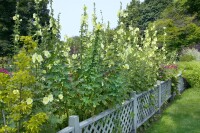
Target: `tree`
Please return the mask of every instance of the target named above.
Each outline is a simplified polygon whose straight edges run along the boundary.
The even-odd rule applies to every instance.
[[[198,19],[200,19],[200,1],[198,0],[186,0],[188,1],[184,4],[187,6],[188,12],[193,14],[196,13],[197,13]]]
[[[124,11],[128,13],[128,15],[123,21],[128,27],[128,25],[132,25],[134,27],[138,27],[143,30],[147,27],[149,23],[154,21],[158,19],[160,16],[160,15],[168,5],[172,3],[172,0],[146,0],[142,3],[141,3],[137,0],[132,0],[130,4],[131,5],[128,5],[126,10]]]
[[[187,47],[195,44],[199,42],[200,40],[200,27],[198,26],[198,22],[196,22],[196,16],[194,15],[188,14],[187,8],[185,8],[185,2],[181,0],[175,2],[166,8],[158,20],[156,21],[155,22],[158,32],[158,39],[161,43],[162,42],[164,41],[163,34],[163,27],[166,27],[166,31],[167,35],[165,38],[166,43],[168,48],[171,50],[176,50],[180,51],[183,47]]]
[[[141,5],[139,1],[137,0],[132,0],[128,6],[127,7],[125,11],[125,12],[129,15],[121,20],[125,23],[126,27],[130,27],[128,26],[131,25],[134,27],[139,27],[139,22],[141,18],[140,13],[141,8],[140,7]]]
[[[0,30],[0,56],[7,55],[11,52],[12,45],[11,41],[12,29],[14,22],[12,19],[12,15],[13,17],[15,13],[15,8],[16,2],[13,0],[0,0]]]
[[[13,28],[14,24],[13,17],[15,15],[16,7],[16,0],[0,0],[0,13],[1,11],[0,18],[0,52],[1,50],[0,56],[5,56],[12,55],[12,46],[13,48],[12,40]],[[27,35],[28,33],[29,22],[31,22],[33,17],[33,13],[38,12],[38,13],[40,17],[41,23],[41,25],[45,25],[47,23],[48,25],[49,17],[49,11],[47,8],[48,0],[44,0],[40,3],[38,11],[36,11],[36,5],[34,1],[35,0],[20,0],[19,3],[19,7],[18,12],[22,20],[20,28],[20,31],[22,35]],[[33,29],[32,29],[33,31],[35,30]]]

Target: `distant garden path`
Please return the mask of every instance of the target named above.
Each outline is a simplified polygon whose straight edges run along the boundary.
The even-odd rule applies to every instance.
[[[181,97],[177,99],[172,104],[172,105],[165,110],[162,115],[161,119],[154,124],[153,123],[151,128],[147,129],[146,133],[200,133],[200,88],[193,88],[186,90],[181,96]]]

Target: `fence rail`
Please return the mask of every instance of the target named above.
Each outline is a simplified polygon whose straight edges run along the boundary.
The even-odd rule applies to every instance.
[[[98,115],[88,119],[81,122],[79,122],[79,117],[77,116],[70,116],[69,121],[69,126],[65,128],[58,132],[59,133],[111,133],[115,132],[130,133],[136,133],[138,127],[139,127],[150,118],[157,112],[160,111],[162,105],[168,100],[172,97],[171,92],[171,80],[166,80],[168,81],[163,81],[158,84],[152,89],[148,91],[143,92],[139,94],[133,93],[130,100],[128,100],[124,103],[122,105],[118,105],[116,108],[107,110],[103,112]],[[183,79],[181,75],[178,75],[178,90],[180,94],[184,89],[185,89]]]

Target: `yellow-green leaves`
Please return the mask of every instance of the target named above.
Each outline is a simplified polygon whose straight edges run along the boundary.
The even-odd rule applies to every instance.
[[[25,128],[27,133],[39,133],[41,130],[40,126],[42,126],[42,124],[43,124],[47,121],[48,117],[46,114],[41,112],[42,113],[39,113],[35,115],[34,115],[30,118],[31,119],[26,122],[24,122],[24,128]]]

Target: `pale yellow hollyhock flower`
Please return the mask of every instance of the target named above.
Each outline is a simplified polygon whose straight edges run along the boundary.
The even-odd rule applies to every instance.
[[[14,95],[19,94],[19,90],[13,90],[13,94],[16,94]]]
[[[14,17],[13,15],[13,20],[16,21],[19,17],[19,15],[15,15]]]
[[[73,54],[72,57],[72,59],[76,59],[77,58],[77,54]]]
[[[53,100],[53,95],[51,94],[47,96],[49,97],[48,98],[51,103]]]
[[[32,62],[35,63],[36,61],[37,54],[35,54],[37,53],[33,54],[32,58]]]
[[[46,104],[45,105],[49,103],[49,98],[48,97],[44,97],[42,102],[44,103],[42,104]]]
[[[26,101],[26,102],[28,105],[32,104],[33,100],[32,98],[28,98]]]
[[[128,70],[129,69],[129,65],[127,64],[126,64],[122,66],[124,67],[124,68]]]
[[[68,57],[69,53],[68,55],[68,52],[64,52],[63,50],[63,55],[64,57]]]
[[[33,15],[34,20],[37,16],[37,14],[35,12]]]
[[[104,49],[104,45],[105,44],[101,43],[101,48]]]
[[[63,94],[59,94],[58,96],[61,101],[63,98]]]
[[[17,19],[17,17],[15,16],[13,16],[13,20],[16,21]]]
[[[49,52],[50,51],[45,51],[47,50],[43,51],[45,57],[49,58],[51,55]]]
[[[42,56],[37,54],[38,53],[34,53],[32,56],[32,61],[34,64],[37,60],[40,64],[43,60]]]
[[[135,28],[134,32],[135,30],[135,32],[139,31],[139,28]]]
[[[43,77],[40,79],[43,81],[47,80]]]
[[[42,36],[42,30],[41,29],[37,31],[36,30],[36,34],[40,36]]]
[[[43,59],[41,55],[39,55],[37,56],[37,60],[40,64],[43,60]]]
[[[19,39],[19,35],[15,35],[14,40],[17,42]]]

